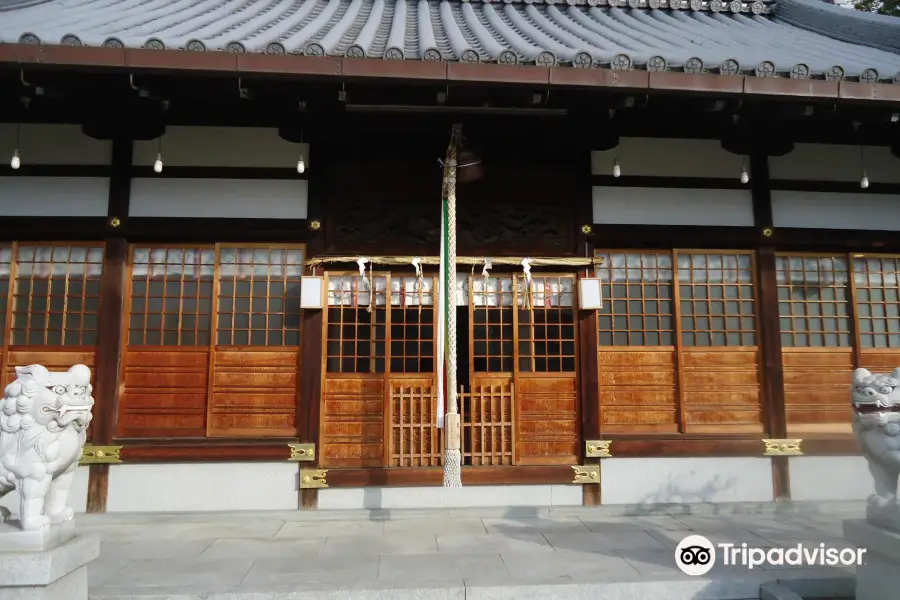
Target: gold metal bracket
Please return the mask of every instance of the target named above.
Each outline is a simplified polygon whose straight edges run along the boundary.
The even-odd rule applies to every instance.
[[[802,439],[762,439],[765,446],[764,456],[799,456],[803,455],[801,448]]]
[[[300,489],[316,489],[327,488],[329,487],[326,480],[327,469],[302,469],[300,472]]]
[[[118,464],[122,463],[120,456],[120,452],[123,446],[96,446],[88,444],[82,448],[82,456],[79,464],[83,465],[98,464]]]
[[[291,443],[293,444],[288,444],[290,451],[289,461],[300,462],[310,462],[315,460],[315,443]]]
[[[583,466],[572,466],[574,473],[574,478],[572,483],[577,484],[600,484],[600,465],[585,465]]]
[[[585,456],[589,458],[607,458],[612,456],[610,451],[611,441],[609,440],[589,440],[585,442]]]

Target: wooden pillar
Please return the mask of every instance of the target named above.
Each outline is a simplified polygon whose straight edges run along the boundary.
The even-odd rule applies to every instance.
[[[316,461],[312,463],[301,463],[301,466],[310,468],[318,465],[320,460],[319,434],[323,351],[323,311],[327,310],[327,306],[321,310],[303,310],[301,330],[301,362],[300,385],[298,397],[298,432],[301,442],[314,444]],[[323,222],[326,175],[325,170],[328,166],[327,148],[323,145],[315,144],[310,147],[310,163],[316,165],[309,170],[308,183],[308,222],[319,221],[320,227],[309,240],[307,247],[307,258],[314,257],[324,252],[324,232],[329,224]],[[301,509],[316,509],[318,504],[318,489],[300,489],[299,504]],[[325,270],[320,267],[315,274],[321,276]]]
[[[95,367],[95,403],[91,437],[93,445],[110,445],[114,437],[120,382],[121,351],[124,320],[124,306],[125,276],[128,246],[127,241],[123,237],[111,237],[106,240],[100,286],[98,334]],[[108,226],[112,236],[121,228],[128,213],[130,194],[130,173],[132,161],[132,140],[116,139],[112,145],[112,172],[110,178],[108,212]],[[109,472],[109,465],[90,465],[86,512],[94,513],[106,511]]]
[[[576,311],[578,322],[578,362],[581,423],[581,452],[585,453],[584,446],[585,441],[598,439],[600,435],[600,420],[598,366],[598,324],[597,311]],[[578,216],[577,231],[575,237],[579,244],[578,251],[591,258],[594,253],[594,245],[590,237],[583,232],[581,228],[586,225],[590,227],[593,222],[593,194],[591,152],[590,147],[586,145],[580,152],[579,160],[574,161],[578,168],[577,179],[577,201],[576,212]],[[583,505],[590,506],[601,504],[601,492],[600,485],[583,485]],[[585,458],[585,464],[599,462],[599,459]],[[573,300],[577,310],[577,293]]]
[[[783,370],[783,361],[780,329],[775,250],[771,244],[757,248],[756,263],[758,290],[757,322],[758,344],[761,350],[763,406],[766,430],[771,438],[782,439],[787,436]],[[773,235],[773,217],[767,156],[758,153],[751,156],[751,189],[755,224],[764,242]],[[789,464],[787,456],[772,457],[774,496],[776,500],[790,500]]]

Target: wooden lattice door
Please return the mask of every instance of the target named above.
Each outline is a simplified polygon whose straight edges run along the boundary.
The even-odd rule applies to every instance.
[[[536,275],[529,281],[523,276],[517,276],[515,289],[516,357],[514,379],[516,394],[516,438],[517,442],[516,463],[521,464],[573,464],[580,458],[578,411],[576,337],[576,318],[574,304],[575,276],[570,274],[556,275]]]
[[[563,464],[576,462],[578,458],[578,434],[575,312],[573,306],[574,275],[539,275],[529,280],[522,275],[503,275],[494,277],[472,277],[469,288],[470,393],[464,393],[461,400],[463,431],[463,456],[465,464]]]

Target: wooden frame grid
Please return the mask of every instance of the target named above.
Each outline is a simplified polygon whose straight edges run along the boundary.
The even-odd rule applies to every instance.
[[[515,275],[503,274],[487,278],[469,277],[469,306],[470,372],[475,373],[489,373],[493,375],[507,374],[511,375],[515,369],[515,339],[518,325],[517,296],[518,292]]]
[[[12,314],[9,345],[14,346],[96,346],[97,340],[98,315],[104,244],[100,243],[20,243],[15,246],[15,277],[13,281],[12,303],[9,309]]]
[[[420,281],[418,277],[390,274],[390,313],[389,318],[390,328],[389,373],[435,373],[436,312],[433,292],[437,285],[437,279],[433,277],[425,277]]]
[[[326,373],[383,373],[387,371],[389,351],[388,332],[390,311],[386,310],[389,285],[389,273],[367,273],[364,284],[362,275],[346,272],[332,272],[326,274],[326,289],[325,351],[324,353]],[[340,282],[341,288],[332,287],[332,282]]]
[[[602,346],[675,346],[673,262],[672,253],[667,251],[599,251],[596,255],[605,259],[604,264],[596,266],[596,272],[601,278],[607,300],[598,312],[598,342]]]
[[[390,459],[387,466],[398,467],[431,467],[443,465],[444,451],[443,438],[436,426],[437,395],[435,386],[413,381],[400,381],[390,392],[390,414],[391,418]]]
[[[799,253],[776,253],[776,279],[777,283],[781,338],[782,348],[810,348],[853,347],[849,277],[849,261],[847,255]]]
[[[302,246],[248,244],[238,245],[219,245],[216,262],[218,271],[217,318],[217,344],[232,346],[300,346],[300,304],[299,289],[303,266],[304,250]]]
[[[126,329],[126,346],[210,346],[212,339],[213,303],[215,299],[216,246],[132,245],[129,252],[127,301],[128,325]]]
[[[526,294],[520,294],[517,299],[518,323],[517,339],[518,349],[518,371],[532,373],[576,373],[575,298],[576,277],[571,275],[560,276],[534,275]],[[522,285],[529,286],[528,280],[522,280]],[[567,323],[564,313],[570,314]]]
[[[881,348],[900,349],[900,255],[853,255],[853,279],[855,291],[856,324],[860,349]]]
[[[476,466],[514,465],[516,454],[515,392],[513,383],[506,385],[473,385],[471,392],[466,392],[461,386],[459,394],[460,417],[463,441],[462,456],[462,464]]]
[[[757,345],[754,253],[750,251],[698,251],[674,250],[678,282],[676,308],[680,313],[678,321],[679,331],[679,345],[685,347],[752,347]]]

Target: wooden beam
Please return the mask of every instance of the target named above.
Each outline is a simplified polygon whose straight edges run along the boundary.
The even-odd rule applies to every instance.
[[[287,461],[290,457],[290,443],[296,443],[296,440],[267,441],[258,443],[223,442],[213,439],[192,442],[144,443],[130,443],[126,440],[119,440],[114,443],[123,446],[120,455],[124,463],[155,463],[226,462]]]
[[[106,239],[100,287],[98,314],[103,316],[98,323],[95,377],[95,403],[91,442],[96,445],[109,445],[113,437],[118,406],[121,356],[124,320],[125,275],[128,249],[127,241],[122,237]],[[118,219],[127,215],[130,198],[130,168],[132,160],[132,144],[130,140],[117,139],[113,141],[112,162],[112,174],[110,178],[108,205],[108,217]],[[89,470],[87,512],[106,512],[109,471],[109,465],[90,465]],[[118,227],[117,221],[110,221],[109,227]]]
[[[122,445],[121,458],[124,463],[163,463],[287,461],[290,457],[289,444],[299,442],[295,439],[231,441],[218,439],[172,440],[141,440],[113,439],[113,445]],[[611,452],[613,457],[687,457],[762,456],[764,451],[762,437],[718,435],[689,435],[605,434],[604,439],[612,441]],[[809,456],[855,456],[861,453],[853,435],[829,436],[804,439],[802,445],[803,454]],[[330,473],[370,472],[374,475],[353,475],[357,478],[402,482],[411,475],[385,475],[386,472],[416,472],[429,470],[424,468],[371,468],[351,469],[335,468],[329,470],[329,485],[332,481]],[[464,467],[464,473],[470,472],[477,481],[480,472],[498,468],[507,469],[514,467]],[[538,469],[522,473],[539,473],[541,469],[549,468],[553,474],[560,466],[515,467],[517,469]],[[435,485],[440,485],[442,475],[435,475]],[[315,463],[301,463],[306,468],[313,468]],[[542,483],[537,479],[523,483]],[[443,473],[438,467],[434,473]]]
[[[329,487],[407,486],[440,486],[443,481],[443,470],[439,468],[372,468],[370,469],[329,469],[326,477]],[[462,485],[568,484],[573,482],[574,472],[571,465],[553,465],[551,466],[483,466],[475,467],[463,466],[462,471]]]
[[[612,457],[644,457],[759,457],[763,455],[764,447],[761,437],[751,438],[747,437],[721,436],[697,437],[685,434],[676,436],[622,436],[606,435],[603,439],[612,440],[610,449]]]

